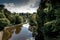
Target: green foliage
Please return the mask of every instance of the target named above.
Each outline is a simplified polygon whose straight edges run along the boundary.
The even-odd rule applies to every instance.
[[[40,38],[40,40],[44,39],[45,40],[44,38],[46,38],[48,36],[47,40],[50,40],[48,39],[51,36],[51,38],[53,39],[53,38],[56,38],[57,36],[60,35],[59,33],[59,30],[60,30],[60,3],[59,3],[59,0],[45,0],[43,1],[43,0],[41,0],[38,10],[37,10],[37,24],[38,24],[38,29],[37,30],[38,30],[37,32],[38,32],[38,36],[39,38],[37,38],[38,39]],[[40,37],[44,35],[45,37]],[[41,32],[43,35],[40,35]],[[46,35],[48,35],[46,36]],[[51,35],[49,36],[49,35]],[[40,36],[39,35],[40,35]]]
[[[16,13],[12,13],[6,9],[5,10],[4,5],[0,5],[0,27],[4,27],[9,25],[12,24],[19,24],[23,22],[23,17]]]
[[[8,19],[4,18],[0,18],[0,27],[4,27],[10,24],[10,21]]]
[[[5,15],[2,13],[0,13],[0,18],[5,18]]]
[[[6,17],[4,13],[4,5],[0,5],[0,29],[2,27],[3,28],[8,25],[10,24],[10,22]]]
[[[8,18],[11,24],[15,24],[15,22],[16,20],[14,15],[9,15]]]
[[[55,32],[57,30],[56,27],[56,20],[54,20],[49,22],[48,22],[43,25],[45,26],[44,29],[45,33],[49,34],[47,33],[51,32]]]
[[[16,14],[15,17],[16,19],[15,24],[19,24],[22,23],[22,17],[18,15],[20,14]]]
[[[0,12],[3,8],[4,9],[5,6],[4,5],[0,5]]]
[[[36,14],[32,14],[29,18],[29,23],[32,27],[33,26],[35,25],[36,27],[37,23],[36,18]]]

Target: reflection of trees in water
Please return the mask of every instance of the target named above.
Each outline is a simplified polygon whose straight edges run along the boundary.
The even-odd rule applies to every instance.
[[[20,32],[22,25],[18,25],[18,26],[8,28],[4,29],[3,34],[2,40],[7,40],[12,37],[12,34],[16,28],[15,34],[16,33],[17,34]]]
[[[18,27],[20,26],[16,27],[16,31],[15,32],[16,34],[20,33],[22,27]]]
[[[35,26],[29,26],[29,29],[32,33],[32,35],[34,38],[37,34],[37,27]]]
[[[12,30],[8,28],[9,29],[4,30],[3,36],[2,40],[9,40],[7,39],[11,38],[13,31],[14,30]]]

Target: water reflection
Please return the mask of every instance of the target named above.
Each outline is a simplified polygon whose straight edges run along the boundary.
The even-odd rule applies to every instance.
[[[18,26],[17,28],[16,26],[16,29],[15,33],[18,34],[20,33],[18,32],[20,32],[22,27]]]
[[[14,30],[16,30],[16,34],[19,33],[22,26],[20,25],[18,25],[14,27],[9,27],[5,28],[3,32],[3,36],[2,40],[7,40],[12,37],[12,32],[13,34]],[[20,28],[20,29],[19,30],[19,28]],[[17,29],[18,29],[18,30],[17,31]]]
[[[7,29],[3,31],[3,36],[2,40],[9,40],[7,39],[11,38],[13,31],[11,29]]]
[[[34,38],[32,36],[32,31],[31,33],[28,29],[29,25],[28,23],[26,24],[25,24],[22,26],[18,25],[20,26],[18,26],[7,28],[3,31],[3,36],[2,40],[34,40]]]
[[[37,26],[29,26],[29,30],[32,32],[32,36],[35,37],[37,34]]]

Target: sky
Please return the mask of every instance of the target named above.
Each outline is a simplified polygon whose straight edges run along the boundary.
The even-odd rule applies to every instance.
[[[29,12],[30,13],[37,12],[37,7],[38,9],[40,0],[0,0],[0,4],[4,4],[6,9],[12,12],[13,13],[14,12],[18,13],[22,13],[23,12],[24,13]]]

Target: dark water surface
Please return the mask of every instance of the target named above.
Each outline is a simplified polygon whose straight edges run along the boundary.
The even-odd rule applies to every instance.
[[[5,29],[5,32],[4,30],[2,40],[34,40],[34,38],[32,36],[32,32],[31,32],[28,30],[29,26],[28,22],[26,25],[25,23],[22,27],[20,26],[14,27]]]

